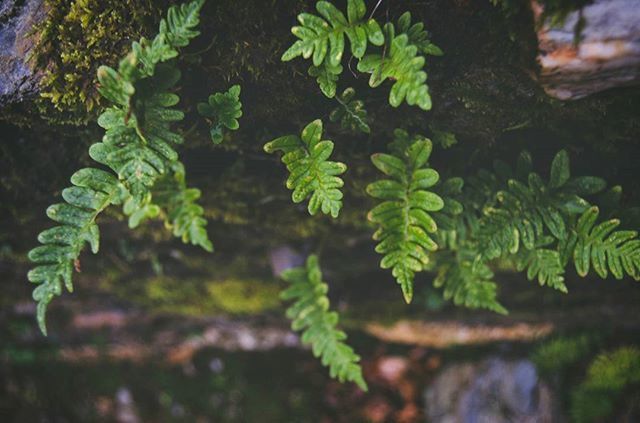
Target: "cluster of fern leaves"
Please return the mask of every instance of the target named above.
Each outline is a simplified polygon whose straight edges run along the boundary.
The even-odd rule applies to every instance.
[[[37,239],[43,244],[30,251],[29,258],[38,265],[28,273],[29,281],[38,284],[32,296],[38,302],[37,315],[41,330],[46,334],[45,313],[47,306],[54,296],[62,294],[62,281],[68,290],[73,291],[72,275],[86,242],[95,254],[99,248],[100,234],[96,219],[109,205],[122,205],[131,227],[135,227],[145,219],[162,215],[167,225],[186,242],[198,245],[209,251],[213,249],[205,228],[206,222],[202,217],[203,209],[193,202],[199,197],[199,191],[186,188],[183,168],[175,148],[183,142],[182,136],[172,130],[172,124],[183,119],[183,112],[173,108],[179,101],[178,96],[171,91],[181,76],[172,59],[198,34],[199,13],[204,0],[196,0],[189,3],[169,8],[167,17],[160,22],[159,33],[153,40],[142,39],[133,43],[131,52],[121,61],[117,69],[103,66],[98,69],[99,93],[112,104],[100,116],[98,122],[105,131],[102,141],[91,146],[89,152],[92,159],[105,166],[108,171],[96,168],[81,169],[70,178],[73,186],[63,190],[64,203],[54,204],[47,209],[47,215],[59,225],[42,232]],[[162,179],[173,180],[177,185],[170,195],[156,197],[152,191],[157,182]]]
[[[281,61],[289,61],[300,56],[313,61],[308,73],[316,79],[322,92],[330,98],[335,96],[339,77],[343,70],[342,62],[345,50],[345,36],[349,41],[350,55],[358,60],[357,70],[371,74],[369,85],[375,88],[387,80],[394,81],[389,96],[389,103],[395,108],[405,101],[410,105],[415,105],[424,110],[431,109],[431,99],[427,83],[427,74],[424,70],[427,55],[441,55],[442,51],[432,43],[422,23],[411,24],[411,16],[409,12],[404,13],[395,25],[389,21],[383,27],[372,17],[366,17],[367,11],[364,0],[347,0],[347,16],[332,4],[326,1],[317,1],[316,9],[320,16],[308,13],[302,13],[298,15],[299,26],[295,26],[290,30],[298,39],[282,56]],[[377,52],[366,54],[371,45]]]
[[[501,312],[506,311],[496,300],[497,290],[489,267],[494,259],[508,260],[520,271],[525,271],[530,280],[537,279],[540,284],[565,292],[564,275],[567,266],[572,263],[580,276],[586,276],[592,267],[598,276],[605,278],[611,273],[618,280],[627,275],[636,280],[640,279],[640,241],[636,230],[618,229],[622,222],[616,218],[598,219],[601,214],[598,205],[612,211],[618,210],[621,188],[617,186],[607,190],[604,179],[590,176],[572,177],[568,153],[563,150],[555,155],[547,180],[533,171],[531,156],[525,151],[520,154],[515,169],[503,162],[495,161],[492,171],[483,170],[468,178],[463,188],[461,179],[458,190],[450,190],[445,184],[437,189],[447,201],[456,200],[463,208],[456,214],[444,210],[435,217],[440,226],[437,236],[438,246],[442,251],[435,254],[436,285],[444,288],[446,296],[453,297],[455,302],[469,306],[486,308]]]

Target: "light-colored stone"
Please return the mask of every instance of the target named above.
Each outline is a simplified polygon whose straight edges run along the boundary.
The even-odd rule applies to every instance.
[[[561,27],[551,27],[548,22],[541,23],[544,8],[534,0],[532,4],[535,21],[540,27],[537,33],[539,47],[538,62],[540,66],[539,80],[549,95],[562,100],[578,99],[610,88],[638,84],[640,80],[640,2],[636,0],[597,0],[578,11],[570,13]],[[580,37],[575,43],[576,26],[582,17],[585,26],[579,31]]]

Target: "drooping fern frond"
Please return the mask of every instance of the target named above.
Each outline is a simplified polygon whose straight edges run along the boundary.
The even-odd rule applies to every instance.
[[[264,145],[264,150],[268,153],[279,151],[284,153],[281,160],[286,166],[290,174],[286,182],[287,188],[293,190],[292,199],[293,203],[299,203],[310,197],[308,205],[308,210],[311,215],[315,215],[319,210],[336,218],[341,210],[343,194],[339,189],[345,184],[339,176],[345,172],[347,167],[342,163],[327,160],[333,151],[334,145],[331,140],[321,140],[323,127],[322,121],[318,119],[307,125],[303,130],[301,136],[291,135],[280,137]]]
[[[33,299],[38,302],[37,309],[38,322],[42,332],[46,335],[45,316],[46,308],[53,297],[62,294],[62,281],[69,292],[73,292],[72,274],[80,254],[87,242],[94,254],[98,252],[100,237],[99,229],[95,221],[98,215],[111,204],[120,204],[128,194],[123,185],[112,175],[99,169],[85,168],[73,173],[71,180],[73,186],[63,190],[62,197],[67,202],[52,205],[47,210],[47,216],[61,225],[42,231],[38,236],[38,240],[42,245],[31,250],[27,257],[37,265],[28,274],[28,281],[39,284],[33,291]]]
[[[607,278],[609,270],[616,279],[622,279],[625,273],[636,280],[640,280],[640,241],[637,230],[615,230],[620,224],[620,219],[612,219],[596,224],[599,213],[598,207],[591,207],[580,216],[575,227],[575,231],[571,235],[575,240],[568,243],[575,245],[573,249],[573,259],[577,273],[581,276],[586,276],[591,266],[601,278]]]
[[[367,121],[367,112],[362,101],[354,98],[356,93],[354,88],[349,87],[339,96],[335,99],[341,104],[331,112],[329,117],[332,122],[339,122],[343,128],[355,133],[359,131],[368,134],[372,131],[371,130]]]
[[[43,231],[38,238],[43,245],[32,250],[28,256],[37,266],[29,272],[28,279],[38,284],[32,296],[38,302],[37,319],[42,332],[46,334],[45,315],[47,306],[54,296],[62,294],[61,280],[71,292],[73,268],[79,266],[79,257],[86,241],[95,254],[99,249],[99,230],[95,222],[98,215],[111,204],[122,204],[131,226],[135,226],[144,219],[159,214],[159,207],[153,204],[151,190],[157,179],[170,172],[179,157],[173,147],[182,142],[182,137],[171,130],[170,124],[183,118],[183,112],[172,108],[180,99],[169,91],[180,77],[180,72],[168,60],[177,57],[178,48],[186,46],[191,38],[197,36],[198,15],[204,0],[196,0],[170,9],[166,18],[161,21],[158,34],[151,42],[144,39],[133,43],[131,52],[120,62],[117,70],[102,65],[98,71],[99,93],[113,104],[101,114],[97,123],[106,130],[102,141],[91,146],[89,153],[94,160],[110,168],[116,176],[102,170],[87,168],[76,172],[70,180],[74,186],[63,190],[64,203],[52,205],[47,211],[48,217],[62,225]]]
[[[186,184],[184,166],[179,162],[174,164],[172,173],[166,175],[155,184],[153,193],[155,202],[166,212],[165,225],[177,237],[181,238],[183,242],[202,247],[206,251],[213,252],[213,246],[208,237],[206,229],[207,222],[204,216],[204,208],[196,203],[202,194],[198,188],[188,188]]]
[[[321,17],[307,13],[302,13],[297,16],[301,26],[295,26],[290,30],[298,39],[282,56],[281,61],[289,61],[299,56],[307,59],[312,58],[313,64],[309,71],[311,75],[317,77],[323,93],[328,97],[333,97],[336,92],[336,82],[342,70],[341,62],[345,46],[345,36],[349,39],[351,52],[356,59],[363,57],[367,49],[368,42],[379,47],[385,41],[379,24],[373,19],[365,19],[366,9],[364,0],[347,0],[347,17],[332,4],[326,1],[320,1],[316,2],[316,8]]]
[[[443,200],[436,194],[427,190],[438,182],[439,176],[436,171],[426,166],[433,147],[429,139],[419,138],[394,155],[384,154],[374,154],[371,159],[374,165],[391,179],[384,179],[374,182],[367,186],[367,193],[372,197],[383,201],[369,212],[368,219],[379,227],[372,237],[377,241],[376,251],[384,256],[379,265],[385,269],[392,269],[392,273],[402,290],[405,301],[410,303],[413,295],[413,283],[415,273],[422,271],[429,260],[429,252],[436,250],[438,244],[428,235],[437,231],[437,224],[428,213],[442,209],[444,205]]]
[[[361,368],[359,364],[360,358],[349,345],[345,343],[347,335],[336,327],[339,319],[338,314],[334,311],[329,311],[330,304],[327,296],[328,288],[327,284],[323,282],[317,256],[313,255],[308,257],[305,267],[289,269],[282,274],[282,278],[292,285],[281,293],[281,299],[286,300],[296,300],[286,311],[287,317],[292,320],[292,330],[303,332],[301,340],[303,344],[311,345],[314,356],[320,358],[323,365],[329,367],[331,378],[337,378],[340,382],[349,381],[355,382],[365,392],[368,388],[363,378]]]
[[[218,92],[209,96],[208,103],[198,103],[197,107],[199,114],[212,120],[211,124],[210,133],[211,138],[214,144],[220,144],[224,139],[223,130],[225,127],[230,130],[237,130],[239,127],[238,119],[242,116],[242,105],[239,98],[241,87],[238,85],[233,85],[227,92],[223,93]]]

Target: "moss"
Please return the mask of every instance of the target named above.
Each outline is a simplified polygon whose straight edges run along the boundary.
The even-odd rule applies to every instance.
[[[279,290],[278,285],[265,283],[253,280],[230,279],[225,281],[206,284],[206,290],[212,300],[216,302],[220,308],[226,312],[236,314],[253,314],[276,308],[279,304],[278,296]]]
[[[45,70],[42,82],[41,97],[36,104],[42,116],[57,123],[81,124],[95,118],[102,104],[96,88],[96,69],[101,64],[116,65],[119,59],[130,46],[131,42],[139,38],[152,29],[157,21],[162,5],[154,3],[150,0],[45,0],[45,5],[48,11],[47,18],[34,30],[41,34],[34,56],[38,67]]]
[[[117,289],[119,295],[158,312],[174,313],[192,316],[203,316],[223,313],[234,314],[257,314],[278,308],[280,303],[278,299],[279,287],[276,283],[263,281],[255,279],[243,279],[237,278],[218,281],[207,281],[200,279],[186,279],[161,276],[140,281],[135,283],[140,291],[137,295]]]

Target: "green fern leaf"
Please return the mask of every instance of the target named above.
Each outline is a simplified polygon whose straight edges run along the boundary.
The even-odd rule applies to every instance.
[[[208,103],[198,103],[197,107],[199,114],[205,117],[212,118],[213,122],[210,131],[211,138],[214,144],[220,144],[223,140],[223,127],[232,130],[237,130],[239,127],[238,119],[242,116],[242,105],[239,99],[241,88],[239,85],[233,85],[226,93],[216,93],[208,97]]]
[[[447,300],[452,299],[455,305],[461,305],[472,309],[481,308],[490,310],[500,314],[508,314],[507,310],[497,301],[497,286],[493,279],[493,273],[485,263],[472,263],[473,257],[468,251],[462,250],[451,257],[441,260],[437,269],[437,275],[433,283],[436,288],[443,287],[443,297]]]
[[[381,28],[374,19],[365,19],[366,7],[363,0],[347,0],[347,17],[332,4],[326,1],[320,1],[316,3],[316,9],[322,17],[307,13],[298,14],[298,20],[302,26],[295,26],[290,30],[298,39],[282,56],[281,61],[288,61],[300,56],[306,59],[312,58],[313,67],[308,72],[318,78],[323,92],[327,97],[333,97],[335,93],[335,84],[339,75],[342,71],[340,64],[344,53],[345,43],[345,36],[349,39],[351,52],[355,58],[362,58],[366,51],[368,43],[379,46],[384,43],[384,38]]]
[[[166,210],[165,225],[172,230],[174,236],[181,238],[184,243],[190,243],[201,247],[208,252],[213,252],[213,246],[208,237],[206,229],[207,222],[204,217],[204,209],[195,202],[202,196],[200,190],[195,188],[188,188],[186,184],[184,166],[179,162],[174,164],[173,172],[157,182],[153,192],[155,200],[162,210]]]
[[[421,21],[411,25],[411,16],[410,12],[406,12],[398,18],[396,30],[399,34],[406,33],[409,39],[410,44],[414,45],[418,48],[420,53],[427,55],[442,56],[443,54],[442,50],[437,46],[431,42],[429,33],[424,29],[424,25]]]
[[[333,151],[334,145],[331,140],[321,140],[323,126],[321,120],[314,120],[303,129],[301,136],[289,135],[278,138],[264,145],[264,150],[268,153],[279,151],[283,152],[282,160],[290,173],[286,183],[287,188],[293,190],[292,199],[294,203],[300,203],[309,197],[308,210],[311,215],[315,215],[319,210],[336,218],[341,210],[343,194],[340,189],[345,183],[338,176],[344,173],[347,167],[342,163],[327,160]]]
[[[560,255],[558,251],[542,248],[537,249],[525,252],[523,258],[517,261],[517,270],[520,271],[527,269],[527,277],[530,281],[537,277],[539,284],[542,286],[546,285],[567,294],[568,291],[564,282],[564,266],[562,265]]]
[[[423,68],[425,64],[425,57],[418,55],[419,51],[417,46],[410,43],[409,35],[405,34],[395,35],[394,25],[388,22],[385,26],[385,31],[389,46],[382,54],[373,54],[363,57],[357,65],[357,69],[362,72],[370,73],[369,86],[376,87],[388,79],[395,81],[389,95],[389,104],[394,107],[398,107],[404,100],[410,105],[416,105],[424,110],[431,110],[431,99],[426,81],[427,75]]]
[[[367,112],[364,107],[364,103],[360,100],[354,99],[355,95],[355,90],[352,88],[348,88],[341,94],[343,95],[335,97],[341,105],[330,113],[329,119],[333,122],[339,122],[343,128],[355,133],[359,131],[368,134],[372,131],[371,130],[367,121]]]
[[[127,195],[126,190],[115,177],[102,170],[90,168],[85,168],[78,171],[71,177],[72,187],[64,189],[62,195],[66,202],[52,205],[47,210],[47,216],[61,225],[45,230],[39,234],[38,240],[42,245],[31,250],[27,257],[37,265],[27,274],[30,282],[40,284],[34,289],[33,298],[38,302],[37,311],[37,319],[41,330],[46,336],[45,314],[47,306],[54,296],[62,294],[61,285],[63,281],[69,293],[73,291],[72,278],[73,268],[87,242],[91,246],[92,253],[97,253],[99,249],[99,230],[95,221],[97,216],[111,204],[120,204]]]
[[[292,330],[302,331],[302,342],[311,346],[315,357],[321,358],[322,364],[329,367],[331,378],[337,378],[340,382],[349,381],[355,382],[365,392],[368,388],[363,378],[361,368],[359,364],[360,358],[346,342],[347,335],[336,327],[339,319],[337,313],[329,310],[330,304],[327,296],[328,288],[327,284],[323,282],[317,256],[313,255],[307,259],[306,266],[287,270],[282,274],[282,278],[292,285],[281,293],[282,300],[296,300],[286,311],[287,317],[292,320]]]
[[[316,80],[321,90],[326,97],[332,98],[335,96],[337,88],[337,83],[339,76],[342,72],[343,68],[342,65],[332,65],[328,63],[324,63],[320,66],[311,66],[308,71],[309,75],[316,78]]]
[[[590,207],[579,219],[575,228],[577,238],[573,255],[576,270],[579,275],[584,276],[588,274],[591,264],[598,275],[603,278],[607,277],[610,270],[616,279],[622,279],[626,273],[636,280],[640,280],[640,242],[637,231],[629,230],[615,230],[620,224],[619,219],[612,219],[596,224],[599,213],[598,207]]]
[[[178,159],[174,146],[183,142],[181,136],[171,131],[170,124],[183,118],[183,112],[170,108],[178,103],[178,97],[169,91],[180,78],[180,73],[172,63],[163,63],[177,56],[179,48],[187,45],[190,39],[197,35],[198,13],[204,1],[196,0],[186,4],[170,8],[166,19],[161,21],[158,35],[150,42],[144,39],[132,44],[132,51],[120,62],[117,70],[104,66],[98,68],[99,93],[113,104],[101,114],[97,123],[106,130],[102,141],[91,146],[89,153],[94,160],[107,166],[116,174],[117,178],[105,171],[89,168],[78,171],[70,178],[73,186],[62,191],[65,203],[55,204],[47,210],[48,216],[61,225],[40,233],[38,238],[42,245],[31,250],[29,257],[37,266],[28,273],[29,281],[40,284],[34,289],[33,298],[38,301],[37,316],[41,331],[46,335],[45,314],[47,306],[54,296],[60,295],[62,281],[71,292],[73,269],[86,242],[95,254],[99,249],[99,229],[95,222],[98,215],[111,204],[121,204],[131,227],[159,214],[161,209],[153,203],[151,190],[157,180],[166,174],[170,174]]]
[[[372,237],[379,242],[375,250],[384,256],[380,263],[381,268],[392,269],[392,273],[401,288],[406,302],[410,303],[413,295],[413,282],[415,273],[422,271],[429,260],[429,252],[437,250],[437,244],[428,234],[437,232],[437,224],[428,213],[442,209],[444,203],[440,197],[426,189],[435,185],[439,178],[438,172],[425,166],[432,150],[432,143],[427,139],[416,139],[400,156],[384,154],[374,154],[371,159],[374,165],[382,172],[391,178],[377,181],[367,186],[367,193],[372,197],[383,201],[369,212],[368,219],[379,227]]]

